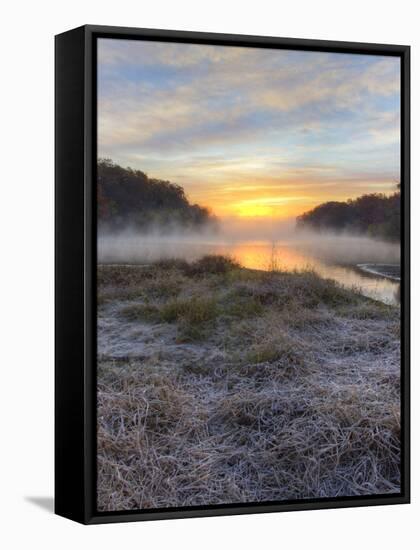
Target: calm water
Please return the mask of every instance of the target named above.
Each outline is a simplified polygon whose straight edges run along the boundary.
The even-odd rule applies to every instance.
[[[374,273],[377,264],[389,266],[393,273],[398,272],[399,261],[395,257],[389,260],[389,251],[386,244],[381,248],[380,244],[368,247],[361,242],[348,244],[325,242],[324,248],[308,243],[278,243],[260,242],[206,243],[194,241],[158,241],[137,239],[128,246],[126,242],[99,243],[99,261],[107,263],[142,263],[159,259],[176,257],[194,260],[206,254],[219,254],[228,255],[236,260],[244,267],[263,270],[280,269],[278,270],[312,269],[323,277],[333,279],[348,288],[358,288],[365,295],[389,304],[399,304],[399,280],[390,279]]]

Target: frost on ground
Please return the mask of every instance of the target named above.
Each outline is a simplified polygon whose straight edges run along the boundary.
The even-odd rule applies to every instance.
[[[399,308],[378,303],[308,272],[258,272],[241,268],[227,258],[207,256],[191,264],[179,260],[163,261],[151,266],[98,266],[98,508],[102,511],[141,509],[391,493],[399,492],[400,468],[400,377]]]

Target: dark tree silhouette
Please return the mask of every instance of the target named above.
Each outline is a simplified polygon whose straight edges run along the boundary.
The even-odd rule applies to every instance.
[[[388,240],[400,240],[400,184],[398,184],[396,192],[389,196],[382,194],[367,194],[352,200],[344,202],[330,202],[324,203],[305,213],[297,218],[297,229],[309,228],[316,231],[331,230],[340,232],[349,231],[364,234],[376,238],[382,238]]]
[[[216,225],[216,219],[207,208],[194,204],[190,204],[182,187],[168,181],[150,178],[143,171],[120,167],[109,159],[99,159],[97,167],[97,180],[98,226],[113,229],[122,229],[128,226],[141,229],[154,226],[162,230],[180,229],[197,229]]]

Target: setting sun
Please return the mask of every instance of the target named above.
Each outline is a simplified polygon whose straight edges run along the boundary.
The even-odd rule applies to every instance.
[[[240,217],[270,217],[274,215],[274,212],[272,207],[256,204],[251,202],[247,204],[240,204],[242,203],[232,205],[232,209],[234,213]]]
[[[226,197],[224,203],[220,205],[212,205],[216,214],[225,215],[236,216],[240,218],[264,218],[283,219],[298,215],[307,209],[309,205],[313,204],[314,200],[307,196],[299,197],[292,196],[258,197],[249,198],[245,198],[241,200],[235,200],[235,197]]]

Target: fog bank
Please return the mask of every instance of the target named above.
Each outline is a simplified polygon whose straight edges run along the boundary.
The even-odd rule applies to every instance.
[[[331,232],[318,233],[309,231],[295,231],[294,219],[278,222],[257,221],[245,222],[238,220],[225,220],[217,231],[211,229],[200,231],[173,230],[170,234],[163,234],[157,230],[139,233],[129,229],[117,233],[101,232],[98,237],[98,263],[147,263],[166,258],[182,258],[188,260],[194,260],[205,254],[227,254],[235,256],[240,248],[243,257],[243,250],[252,247],[254,251],[260,251],[261,257],[276,254],[280,263],[285,249],[292,249],[301,255],[331,263],[347,264],[370,263],[400,263],[400,244],[381,241],[358,235],[344,234],[335,234]]]

